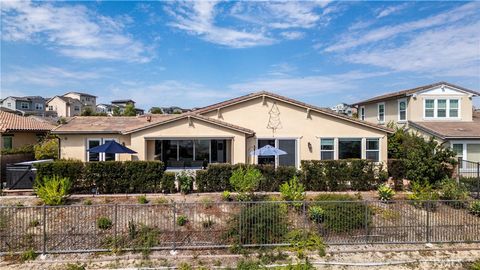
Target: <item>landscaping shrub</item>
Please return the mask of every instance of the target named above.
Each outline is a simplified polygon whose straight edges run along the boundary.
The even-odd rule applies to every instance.
[[[183,226],[188,222],[188,218],[184,215],[179,215],[181,216],[178,216],[176,221],[177,225],[182,226]]]
[[[35,158],[36,160],[49,159],[56,159],[58,158],[59,148],[58,139],[56,138],[45,138],[44,140],[34,146]]]
[[[178,184],[179,182],[180,191],[184,194],[188,194],[192,192],[193,190],[193,182],[194,182],[193,178],[190,174],[185,171],[181,171],[177,176]]]
[[[325,214],[325,210],[322,207],[314,205],[308,208],[308,213],[310,220],[314,221],[315,223],[319,223],[323,222]]]
[[[173,172],[165,172],[162,177],[160,187],[161,185],[161,191],[164,193],[174,193],[176,192],[175,177],[175,173]]]
[[[102,230],[107,230],[111,228],[113,224],[111,220],[107,217],[99,217],[101,218],[97,219],[97,227]]]
[[[439,191],[439,195],[440,199],[445,200],[450,200],[445,202],[447,204],[455,208],[463,208],[467,205],[465,201],[469,198],[467,190],[463,184],[457,182],[453,179],[444,179],[439,185],[438,189]]]
[[[388,202],[392,199],[395,194],[395,191],[385,184],[383,184],[378,187],[377,191],[379,198],[382,202]]]
[[[2,149],[0,153],[3,155],[20,154],[34,154],[34,146],[32,145],[26,145],[22,146],[10,149]]]
[[[229,180],[231,176],[233,168],[235,167],[235,165],[227,164],[209,164],[206,170],[201,170],[197,171],[196,185],[199,192],[213,192],[218,191],[231,190],[231,188]]]
[[[387,165],[388,163],[388,173],[390,177],[392,177],[393,180],[395,184],[395,190],[403,190],[403,180],[406,176],[406,172],[405,165],[403,161],[403,159],[389,159]]]
[[[469,208],[469,212],[474,215],[480,217],[480,200],[475,200],[477,201],[473,201],[470,205]]]
[[[69,179],[64,177],[52,176],[54,177],[44,177],[42,182],[36,184],[34,188],[37,195],[46,205],[59,205],[64,204],[66,200],[69,195],[69,191],[71,186],[71,183]]]
[[[303,201],[305,197],[305,191],[304,186],[300,183],[299,182],[297,176],[293,176],[290,180],[290,181],[284,183],[280,186],[280,190],[282,198],[287,201]],[[300,205],[302,204],[300,203],[296,203]]]
[[[241,245],[248,244],[268,244],[279,243],[284,240],[288,230],[288,225],[286,217],[288,211],[284,204],[277,203],[270,203],[266,204],[250,204],[243,206],[238,214],[234,215],[232,219],[228,221],[229,228],[225,236],[226,239],[233,243]]]
[[[138,197],[137,198],[137,202],[140,204],[148,204],[149,202],[149,201],[146,196],[142,195]]]
[[[254,165],[260,171],[263,176],[259,184],[258,190],[263,191],[270,192],[279,191],[280,185],[288,181],[298,174],[297,169],[293,166],[279,166],[276,168],[272,165]]]
[[[324,211],[324,219],[323,223],[325,228],[337,233],[354,231],[353,230],[365,228],[365,225],[370,224],[372,219],[373,211],[362,202],[353,196],[342,194],[320,194],[315,199],[315,205],[321,207]]]
[[[245,193],[251,194],[258,189],[259,184],[263,176],[259,170],[251,166],[245,167],[247,168],[239,167],[232,172],[230,179],[230,183],[234,190],[242,194],[247,194]]]
[[[50,177],[57,176],[61,178],[66,178],[70,179],[71,183],[71,193],[91,193],[91,189],[94,183],[90,183],[84,180],[84,163],[80,161],[68,160],[57,160],[57,161],[45,163],[38,163],[34,165],[37,170],[35,184],[41,183],[45,177]]]
[[[439,199],[439,195],[437,191],[433,189],[432,185],[428,182],[421,183],[416,181],[411,183],[412,194],[408,194],[408,199],[412,201],[412,203],[415,207],[427,209],[425,210],[429,211],[435,211],[437,206],[435,201]]]
[[[299,258],[304,257],[304,251],[317,251],[320,256],[325,256],[325,245],[320,235],[312,231],[304,230],[300,229],[296,229],[289,232],[287,236],[288,241],[289,241],[291,246],[296,250]]]
[[[223,191],[222,194],[222,200],[226,201],[230,201],[232,200],[231,193],[228,191]]]

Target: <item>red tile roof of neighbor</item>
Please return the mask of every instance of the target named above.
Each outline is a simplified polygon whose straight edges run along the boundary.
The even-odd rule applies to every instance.
[[[48,131],[52,130],[55,126],[44,121],[40,121],[30,117],[26,117],[2,111],[0,111],[0,132],[19,131]]]
[[[379,101],[393,98],[404,97],[415,93],[433,88],[439,86],[444,85],[459,89],[460,90],[471,93],[472,94],[480,97],[480,93],[476,91],[469,89],[456,85],[446,82],[441,81],[443,82],[439,82],[414,88],[410,89],[403,90],[386,94],[378,96],[365,100],[352,104],[353,105],[357,105],[375,102]]]

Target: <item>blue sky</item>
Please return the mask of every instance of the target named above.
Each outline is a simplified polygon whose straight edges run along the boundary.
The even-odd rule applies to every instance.
[[[99,102],[108,102],[113,99],[130,98],[136,101],[139,107],[166,106],[198,107],[259,90],[268,90],[319,106],[330,106],[340,102],[354,102],[376,95],[439,81],[447,81],[480,91],[480,2],[247,2],[113,2],[109,1],[81,2],[17,2],[1,1],[1,96],[18,95],[40,95],[49,97],[73,90],[91,93],[99,96]],[[475,104],[480,105],[477,97]]]

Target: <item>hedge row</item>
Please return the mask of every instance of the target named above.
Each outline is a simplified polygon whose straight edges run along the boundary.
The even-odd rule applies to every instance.
[[[374,163],[367,160],[353,159],[351,160],[337,160],[319,161],[315,160],[303,161],[301,163],[301,180],[305,186],[306,190],[315,191],[336,191],[353,190],[362,191],[375,189],[379,183],[386,180],[388,176],[386,172],[383,170],[383,166],[378,166]]]
[[[72,182],[72,193],[91,193],[94,188],[100,193],[133,193],[156,192],[162,190],[164,166],[162,162],[158,161],[131,161],[119,162],[113,161],[84,163],[79,161],[61,160],[49,163],[40,163],[35,165],[37,169],[37,176],[36,181],[42,181],[45,176],[57,175],[61,177],[68,177]]]

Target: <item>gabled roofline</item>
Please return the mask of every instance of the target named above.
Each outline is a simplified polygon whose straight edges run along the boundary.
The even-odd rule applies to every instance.
[[[403,90],[382,95],[378,96],[358,102],[351,105],[354,106],[360,106],[371,103],[380,102],[385,100],[396,99],[394,98],[405,97],[410,96],[416,93],[419,93],[431,90],[433,88],[444,85],[462,92],[470,94],[474,96],[480,96],[480,93],[474,90],[469,89],[444,81],[431,84]]]
[[[129,134],[154,127],[169,123],[188,118],[191,118],[206,122],[217,125],[222,126],[226,128],[241,132],[252,136],[255,132],[249,129],[211,118],[200,115],[193,113],[186,113],[184,114],[180,114],[176,117],[171,118],[163,121],[158,122],[138,128],[122,132],[122,134]]]
[[[62,95],[63,96],[67,95],[68,94],[72,94],[70,93],[77,94],[87,96],[93,97],[97,98],[97,96],[86,93],[74,91],[69,91],[71,92],[68,92]]]
[[[310,110],[315,111],[319,113],[337,118],[353,123],[361,125],[367,127],[383,131],[389,133],[393,133],[393,130],[383,126],[378,125],[364,121],[344,115],[336,113],[328,109],[322,108],[292,99],[276,94],[270,92],[264,91],[253,93],[218,103],[193,111],[194,113],[198,114],[202,114],[238,104],[244,102],[261,97],[267,97],[290,104]]]

